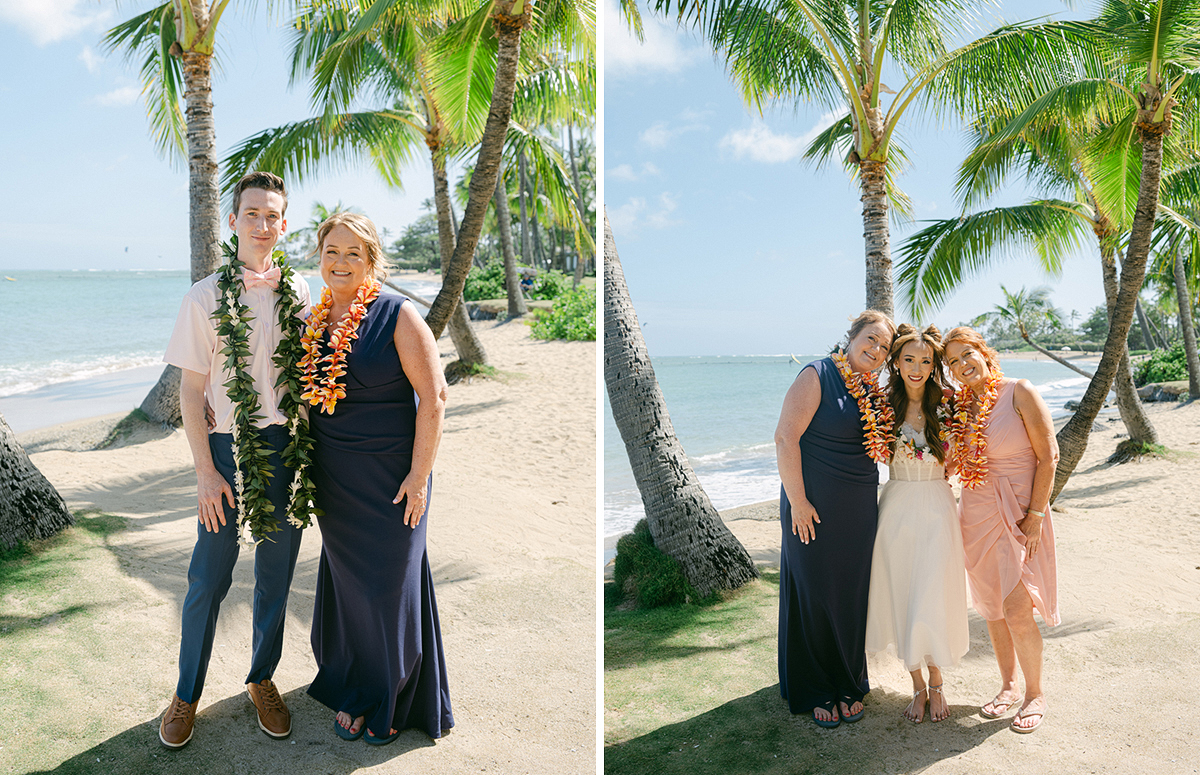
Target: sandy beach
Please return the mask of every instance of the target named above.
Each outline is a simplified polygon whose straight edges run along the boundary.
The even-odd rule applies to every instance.
[[[156,741],[157,720],[175,688],[180,609],[186,589],[186,569],[196,531],[194,474],[184,432],[144,430],[115,449],[78,451],[115,424],[122,414],[22,434],[36,463],[76,512],[94,510],[128,519],[128,527],[103,539],[112,559],[102,628],[123,657],[72,665],[66,676],[33,663],[7,669],[36,672],[55,708],[54,717],[0,721],[0,772],[24,772],[23,763],[69,772],[177,772],[182,767],[231,772],[413,772],[594,773],[596,746],[595,582],[596,456],[596,343],[531,340],[528,326],[515,322],[475,324],[493,365],[507,375],[502,381],[478,380],[450,387],[445,431],[435,469],[428,538],[456,722],[453,732],[435,743],[413,729],[383,749],[342,742],[332,734],[332,713],[303,693],[316,670],[308,640],[321,535],[314,525],[305,536],[292,590],[283,658],[275,678],[293,713],[293,733],[287,741],[274,741],[259,732],[242,683],[249,663],[253,563],[244,551],[221,613],[208,679],[190,746],[176,753],[163,750]],[[6,615],[18,617],[33,602],[5,598]],[[442,338],[443,365],[453,358],[448,338]]]
[[[869,658],[871,685],[864,722],[823,733],[802,718],[794,723],[810,758],[820,752],[828,766],[864,753],[873,763],[862,772],[992,773],[1042,770],[1051,763],[1061,772],[1098,773],[1152,772],[1189,773],[1200,771],[1200,700],[1194,692],[1200,681],[1196,644],[1200,641],[1200,508],[1194,494],[1200,470],[1200,404],[1148,404],[1149,415],[1171,455],[1113,467],[1104,461],[1125,433],[1119,420],[1102,418],[1085,456],[1054,507],[1062,625],[1042,628],[1045,639],[1045,680],[1050,714],[1034,735],[1015,735],[1007,728],[1012,717],[988,722],[976,712],[998,690],[997,670],[982,618],[970,611],[970,652],[959,665],[944,672],[951,716],[945,723],[913,725],[898,717],[910,697],[910,680],[899,661],[886,653]],[[724,520],[760,565],[778,568],[780,540],[777,504],[773,501],[725,511]],[[776,685],[761,688],[770,716],[763,724],[785,723],[787,714]],[[746,699],[721,696],[718,688],[712,707]],[[687,722],[664,714],[663,724]]]

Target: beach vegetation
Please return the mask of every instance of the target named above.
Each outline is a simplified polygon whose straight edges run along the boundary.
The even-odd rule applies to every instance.
[[[762,568],[762,578],[702,601],[647,609],[624,606],[615,581],[605,584],[604,625],[604,771],[608,773],[695,773],[806,772],[801,762],[813,758],[814,738],[801,729],[779,698],[777,663],[778,568]],[[847,766],[842,771],[857,772],[858,768]]]
[[[604,376],[613,418],[624,442],[634,478],[642,497],[646,519],[655,547],[680,563],[688,582],[702,598],[721,590],[737,589],[760,575],[745,548],[726,527],[697,478],[676,435],[646,347],[625,280],[608,219],[604,217]]]
[[[594,289],[584,285],[574,289],[568,290],[553,301],[552,309],[545,311],[539,311],[531,325],[533,337],[545,340],[560,339],[571,341],[595,341],[597,332],[596,295]]]
[[[699,601],[699,596],[688,581],[679,562],[661,551],[654,544],[647,521],[644,517],[637,524],[632,532],[621,537],[618,541],[613,573],[614,587],[624,600],[634,603],[641,608],[653,608],[666,605],[675,605]]]
[[[972,321],[972,325],[978,327],[986,322],[1005,321],[1015,326],[1022,339],[1033,349],[1082,376],[1090,379],[1093,375],[1033,341],[1031,330],[1064,331],[1063,313],[1052,305],[1049,294],[1051,290],[1044,285],[1028,291],[1023,287],[1015,293],[1009,291],[1001,284],[1001,290],[1004,296],[1004,303],[996,305],[993,310],[979,315]]]
[[[1136,385],[1140,387],[1150,383],[1156,383],[1188,380],[1187,358],[1182,341],[1178,341],[1171,347],[1167,349],[1157,349],[1153,351],[1135,367],[1133,375]]]
[[[1136,461],[1145,458],[1159,458],[1169,456],[1170,452],[1163,444],[1148,444],[1131,439],[1125,439],[1118,444],[1115,450],[1106,461],[1111,464],[1119,464]]]

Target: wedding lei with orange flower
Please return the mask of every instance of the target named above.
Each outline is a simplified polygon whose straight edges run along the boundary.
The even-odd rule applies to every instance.
[[[379,295],[382,285],[378,280],[370,280],[361,284],[347,311],[330,337],[331,353],[321,357],[321,341],[329,322],[328,316],[333,303],[332,292],[328,286],[323,289],[320,303],[313,307],[301,340],[305,353],[298,366],[302,370],[301,381],[304,388],[301,399],[321,408],[326,414],[333,414],[337,401],[346,397],[345,386],[337,381],[346,374],[345,361],[350,352],[352,341],[358,337],[357,330],[367,311],[365,307]]]
[[[957,393],[955,399],[956,410],[951,425],[953,444],[953,457],[957,464],[959,478],[964,488],[975,489],[984,482],[988,474],[986,430],[998,395],[1002,373],[996,370],[987,378],[984,392],[979,399],[979,410],[974,419],[970,418],[968,409],[973,397],[971,388],[964,386]]]
[[[850,369],[847,357],[840,348],[831,357],[838,369],[849,392],[857,401],[865,432],[864,445],[870,458],[880,463],[885,463],[890,455],[894,439],[892,433],[895,423],[894,413],[887,400],[886,393],[879,385],[875,374],[854,372]]]

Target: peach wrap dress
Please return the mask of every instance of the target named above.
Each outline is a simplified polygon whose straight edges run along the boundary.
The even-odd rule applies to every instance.
[[[959,513],[966,567],[973,606],[986,621],[1003,620],[1003,601],[1021,582],[1025,585],[1035,608],[1048,625],[1060,624],[1057,600],[1056,560],[1052,519],[1048,512],[1043,521],[1040,546],[1031,561],[1026,555],[1024,535],[1017,526],[1029,505],[1037,460],[1022,419],[1012,404],[1016,381],[1012,379],[1001,387],[986,430],[988,476],[976,489],[962,489]]]

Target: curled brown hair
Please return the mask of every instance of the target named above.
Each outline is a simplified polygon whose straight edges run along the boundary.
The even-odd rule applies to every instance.
[[[1002,373],[997,352],[987,344],[985,339],[974,329],[966,326],[959,326],[950,330],[942,342],[943,349],[953,342],[960,342],[977,350],[983,357],[991,374],[996,375]]]
[[[897,427],[891,447],[894,454],[900,434],[899,427],[903,422],[909,408],[909,398],[899,371],[899,361],[904,346],[912,342],[920,342],[929,347],[932,353],[932,370],[926,382],[921,407],[925,419],[924,434],[927,445],[940,463],[944,463],[946,455],[944,435],[937,414],[947,383],[943,361],[944,347],[940,332],[936,326],[931,325],[920,331],[910,324],[901,324],[898,328],[887,359],[887,367],[889,375],[888,399],[896,418]]]
[[[329,216],[318,228],[316,243],[316,250],[318,257],[322,250],[325,238],[333,228],[340,225],[345,227],[362,240],[367,253],[366,258],[369,275],[373,277],[384,278],[387,274],[386,258],[374,224],[368,217],[357,213],[342,211]]]

